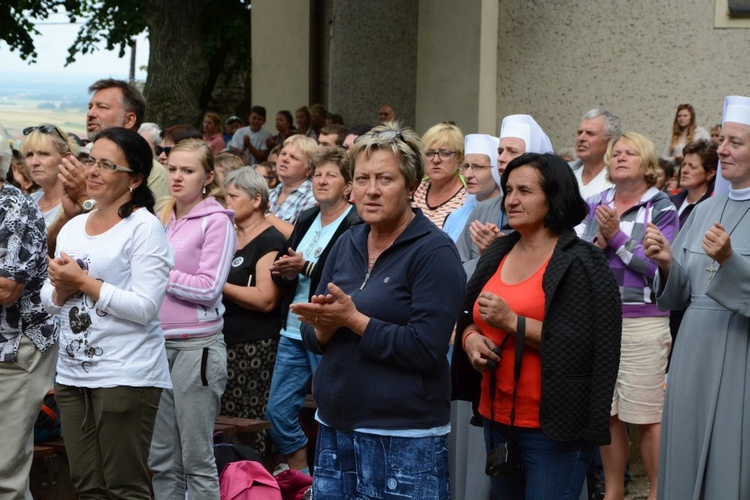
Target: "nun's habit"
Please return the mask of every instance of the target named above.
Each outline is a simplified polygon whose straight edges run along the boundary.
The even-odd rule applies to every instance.
[[[729,190],[729,194],[718,194],[697,206],[672,245],[674,260],[668,277],[663,281],[657,276],[654,287],[657,304],[662,310],[687,308],[674,348],[663,412],[659,465],[659,499],[750,499],[750,198],[750,189]],[[731,235],[732,255],[720,266],[707,256],[702,247],[704,235],[718,220]],[[750,98],[733,96],[726,98],[723,121],[750,125]]]
[[[499,139],[485,134],[470,134],[465,137],[464,155],[473,154],[482,154],[488,156],[491,163],[492,174],[499,194],[500,186],[500,176],[497,169],[497,151],[499,144]],[[463,206],[451,213],[446,220],[443,229],[451,238],[456,243],[466,225],[468,219],[472,211],[478,202],[475,195],[467,192]]]
[[[502,210],[502,196],[479,202],[468,217],[463,230],[456,243],[468,280],[473,273],[480,256],[477,248],[471,239],[469,227],[474,220],[478,220],[483,223],[493,223],[499,228],[505,226],[506,221]],[[507,137],[519,138],[524,141],[526,148],[525,153],[553,153],[552,143],[544,131],[530,115],[511,115],[504,118],[501,127],[500,140]]]

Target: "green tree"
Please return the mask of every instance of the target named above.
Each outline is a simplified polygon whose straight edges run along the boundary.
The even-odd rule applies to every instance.
[[[71,22],[83,22],[76,39],[68,51],[67,64],[73,62],[78,54],[85,54],[97,50],[97,45],[103,42],[108,50],[119,49],[119,58],[124,56],[132,38],[146,31],[150,42],[149,64],[144,93],[148,103],[146,119],[166,126],[177,123],[198,124],[216,88],[238,73],[243,74],[249,71],[250,47],[250,0],[9,0],[0,4],[0,37],[25,60],[34,63],[38,55],[33,42],[33,35],[38,33],[35,23],[49,18],[52,13],[65,12]]]

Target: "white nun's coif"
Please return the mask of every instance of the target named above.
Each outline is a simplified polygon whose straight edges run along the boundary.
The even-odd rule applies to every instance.
[[[525,153],[554,153],[550,139],[537,122],[530,115],[520,114],[506,116],[502,121],[500,133],[500,139],[510,137],[519,138],[524,141],[526,148]]]
[[[727,122],[739,123],[750,126],[750,98],[742,96],[726,96],[724,105],[722,125]],[[714,195],[721,195],[729,193],[730,182],[725,179],[721,173],[721,165],[719,164],[718,174],[716,179]]]

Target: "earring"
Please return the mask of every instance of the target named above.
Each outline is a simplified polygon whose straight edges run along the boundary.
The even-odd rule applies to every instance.
[[[202,192],[203,195],[207,194],[206,193],[206,188],[204,185]]]
[[[133,188],[131,187],[129,187],[129,191],[132,195],[133,191]]]

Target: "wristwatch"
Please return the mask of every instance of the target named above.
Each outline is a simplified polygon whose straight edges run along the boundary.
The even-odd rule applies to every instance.
[[[88,199],[82,203],[82,211],[83,213],[87,213],[94,209],[96,204],[96,201],[92,199]]]

